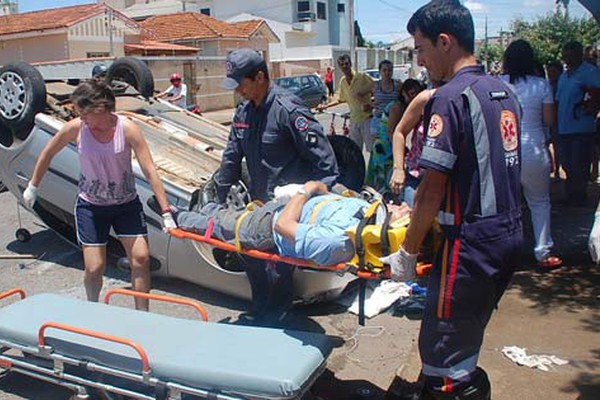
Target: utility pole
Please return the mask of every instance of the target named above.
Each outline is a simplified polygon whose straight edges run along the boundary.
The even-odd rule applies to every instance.
[[[484,40],[485,58],[485,67],[486,73],[489,73],[489,58],[488,35],[488,19],[486,14],[485,19],[485,36]]]
[[[112,58],[114,55],[114,50],[113,29],[113,12],[112,8],[108,7],[107,6],[105,13],[105,25],[107,29],[109,37],[109,45],[110,47],[109,54]]]
[[[349,0],[349,18],[350,46],[350,56],[352,63],[355,68],[357,67],[357,60],[355,48],[355,40],[354,7],[354,0]]]

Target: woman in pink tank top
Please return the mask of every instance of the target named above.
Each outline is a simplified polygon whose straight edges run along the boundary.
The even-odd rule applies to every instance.
[[[75,210],[75,216],[78,240],[82,246],[85,269],[84,283],[88,300],[98,302],[103,282],[103,274],[106,263],[106,246],[111,227],[115,231],[126,251],[131,267],[131,279],[134,290],[145,292],[150,291],[149,250],[145,220],[141,203],[135,189],[135,179],[132,169],[132,156],[133,152],[163,211],[163,222],[167,230],[175,227],[170,211],[170,207],[161,181],[157,173],[147,144],[139,128],[131,121],[115,114],[115,98],[109,86],[98,80],[90,80],[79,85],[70,97],[80,117],[66,123],[42,151],[38,159],[31,179],[23,195],[26,204],[32,208],[36,198],[37,188],[56,154],[71,142],[77,142],[80,164],[79,192]],[[148,300],[136,298],[136,309],[148,310]]]

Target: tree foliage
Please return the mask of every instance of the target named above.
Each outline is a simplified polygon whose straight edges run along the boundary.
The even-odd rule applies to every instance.
[[[576,40],[581,42],[584,46],[589,45],[594,45],[600,42],[600,27],[596,21],[592,18],[571,18],[567,12],[563,13],[558,12],[538,18],[538,21],[530,22],[519,19],[512,22],[512,26],[515,39],[525,39],[531,44],[539,61],[546,64],[549,61],[561,59],[561,49],[564,44],[570,41]]]
[[[505,48],[499,43],[495,42],[493,43],[485,43],[478,48],[476,54],[477,59],[482,61],[484,64],[487,63],[492,64],[495,62],[501,62]]]

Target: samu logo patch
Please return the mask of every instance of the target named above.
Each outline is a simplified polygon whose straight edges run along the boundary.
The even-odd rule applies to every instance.
[[[516,150],[518,146],[518,130],[517,119],[515,115],[512,111],[506,110],[501,111],[500,123],[500,127],[502,138],[503,146],[506,152],[510,152]]]
[[[443,132],[444,124],[442,117],[438,114],[433,114],[431,117],[428,127],[427,132],[427,136],[431,138],[435,138],[441,134]]]

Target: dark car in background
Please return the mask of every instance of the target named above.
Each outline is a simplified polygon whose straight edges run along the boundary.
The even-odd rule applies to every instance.
[[[327,100],[327,92],[324,84],[319,77],[314,74],[309,74],[305,75],[302,75],[276,78],[274,83],[291,91],[303,100],[309,108],[314,108]]]

